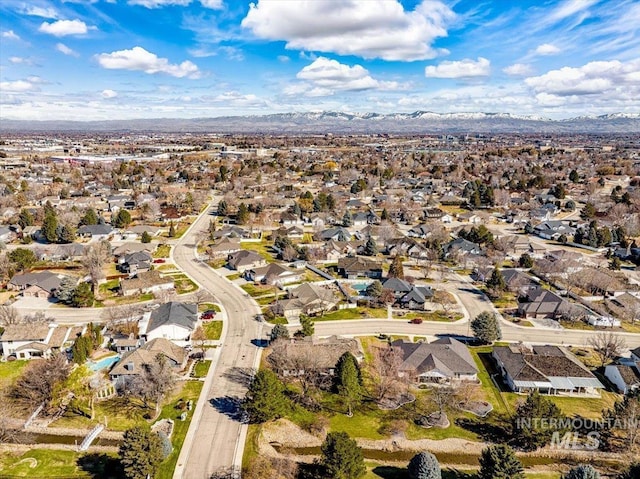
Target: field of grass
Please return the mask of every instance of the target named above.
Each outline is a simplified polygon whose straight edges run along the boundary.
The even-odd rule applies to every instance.
[[[0,390],[2,390],[10,385],[21,373],[24,368],[30,361],[20,361],[0,362]]]
[[[186,294],[191,293],[198,290],[198,286],[189,278],[183,275],[175,275],[174,278],[174,284],[177,294]]]
[[[317,316],[312,319],[315,321],[345,320],[350,319],[377,318],[387,318],[387,310],[382,308],[375,308],[359,307],[357,308],[352,308],[339,310],[326,313],[322,316]]]
[[[33,478],[62,479],[88,478],[115,479],[120,477],[118,471],[113,467],[116,460],[116,455],[78,453],[73,451],[42,449],[33,449],[23,453],[3,452],[0,456],[0,477],[18,477]]]
[[[247,283],[240,286],[243,290],[253,297],[258,297],[268,295],[272,296],[279,291],[278,289],[273,286],[268,285],[264,285],[252,283]]]
[[[208,310],[212,310],[217,312],[221,312],[221,310],[219,306],[213,303],[203,303],[199,304],[198,309],[199,312],[203,312]]]
[[[196,378],[202,378],[206,377],[208,372],[211,365],[211,360],[204,360],[202,361],[198,361],[195,365],[193,369],[192,376]]]
[[[213,320],[215,321],[209,321],[203,324],[203,329],[207,340],[219,340],[221,336],[222,331],[223,321]]]
[[[261,255],[266,261],[270,263],[276,261],[272,253],[271,248],[273,246],[273,242],[264,240],[259,242],[241,242],[241,249],[253,251]]]
[[[171,245],[165,244],[160,244],[152,254],[153,259],[154,258],[168,258],[170,255],[171,249]]]

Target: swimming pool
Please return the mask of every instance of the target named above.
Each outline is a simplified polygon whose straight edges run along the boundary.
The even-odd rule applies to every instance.
[[[90,369],[94,371],[99,371],[103,369],[107,369],[109,368],[120,360],[120,355],[114,355],[103,358],[96,362],[88,361],[87,364]]]

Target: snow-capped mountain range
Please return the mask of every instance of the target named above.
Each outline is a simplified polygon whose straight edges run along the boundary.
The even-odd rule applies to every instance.
[[[427,111],[417,111],[410,113],[393,113],[389,114],[322,111],[317,112],[283,113],[276,114],[183,119],[172,118],[92,121],[35,121],[3,120],[0,124],[0,131],[139,131],[177,132],[246,133],[285,134],[342,133],[356,134],[385,133],[393,134],[470,133],[640,133],[640,113],[618,113],[596,116],[583,116],[569,119],[555,120],[538,116],[523,116],[506,113],[438,113]]]

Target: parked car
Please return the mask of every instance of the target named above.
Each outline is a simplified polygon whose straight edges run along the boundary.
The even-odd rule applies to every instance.
[[[208,310],[204,312],[203,312],[201,316],[201,319],[206,320],[213,319],[215,316],[216,312],[212,310]]]
[[[419,317],[418,317],[410,320],[409,323],[414,324],[421,324],[423,323],[423,319]]]
[[[159,264],[161,263],[165,263],[166,261],[166,260],[162,258],[158,258],[153,260],[153,263]]]

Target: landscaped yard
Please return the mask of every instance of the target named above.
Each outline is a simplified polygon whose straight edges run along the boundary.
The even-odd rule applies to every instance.
[[[263,240],[259,242],[241,242],[241,249],[253,251],[263,256],[268,263],[276,262],[271,249],[273,245],[273,241],[265,241]]]
[[[279,292],[279,289],[276,287],[268,285],[264,285],[252,283],[247,283],[240,286],[241,288],[251,296],[255,298],[266,295],[274,296],[273,295]]]
[[[378,318],[387,318],[387,312],[386,308],[378,308],[358,307],[356,308],[349,308],[326,313],[322,316],[318,316],[311,318],[315,321],[344,320],[349,319]]]
[[[177,294],[186,294],[191,293],[197,290],[198,286],[189,278],[184,274],[181,273],[169,275],[174,281],[175,290]]]
[[[209,321],[203,324],[203,329],[207,340],[219,340],[221,336],[222,331],[223,321],[219,321],[215,320],[216,321]]]
[[[202,378],[206,377],[209,369],[211,365],[211,360],[204,360],[202,361],[198,361],[195,365],[192,372],[192,376],[196,378]]]
[[[154,258],[168,258],[170,255],[171,249],[171,245],[167,244],[160,244],[152,254],[153,259]]]
[[[8,361],[6,362],[0,362],[0,390],[2,390],[10,385],[21,373],[23,369],[30,361]]]
[[[32,449],[26,452],[11,453],[7,452],[0,453],[0,477],[22,477],[29,478],[66,479],[84,478],[119,479],[121,476],[114,466],[116,455],[78,453],[73,451],[44,449]]]
[[[219,306],[213,303],[200,303],[198,306],[198,311],[200,312],[204,312],[210,310],[216,311],[217,312],[221,312],[221,310]]]

